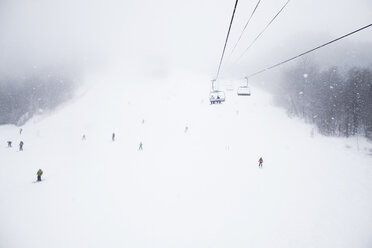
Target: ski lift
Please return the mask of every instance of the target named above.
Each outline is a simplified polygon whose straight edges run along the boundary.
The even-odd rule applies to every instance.
[[[246,85],[244,86],[239,87],[237,91],[237,95],[240,96],[250,96],[251,94],[250,88],[248,86],[248,77],[245,77],[246,81]]]
[[[238,96],[249,96],[251,95],[250,88],[246,86],[242,86],[238,88],[237,92]]]
[[[225,101],[225,93],[223,91],[213,90],[212,92],[211,90],[209,97],[211,105],[212,104],[217,104],[215,103],[219,104]]]
[[[215,90],[214,86],[214,82],[217,80],[212,80],[212,89],[209,95],[209,99],[211,104],[219,104],[225,101],[225,92],[223,91]]]

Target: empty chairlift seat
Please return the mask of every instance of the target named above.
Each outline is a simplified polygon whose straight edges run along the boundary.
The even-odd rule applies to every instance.
[[[212,104],[216,104],[217,102],[217,104],[221,103],[225,101],[225,93],[223,91],[219,91],[215,90],[216,91],[211,91],[209,97],[211,105]]]
[[[242,86],[238,88],[237,93],[238,96],[249,96],[251,95],[250,88],[247,86]]]

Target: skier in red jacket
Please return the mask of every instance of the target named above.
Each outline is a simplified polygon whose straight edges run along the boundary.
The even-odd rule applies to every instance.
[[[263,161],[262,157],[261,156],[258,162],[259,162],[259,167],[262,167]]]

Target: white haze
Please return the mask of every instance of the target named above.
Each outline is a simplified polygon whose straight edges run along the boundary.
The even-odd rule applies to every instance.
[[[91,0],[38,0],[32,1],[24,0],[2,1],[0,3],[0,61],[1,73],[19,74],[37,67],[58,66],[76,68],[86,73],[104,71],[113,67],[119,68],[123,74],[128,73],[155,76],[165,76],[175,71],[187,71],[193,73],[204,73],[214,77],[222,50],[233,7],[234,1],[198,0],[179,1],[161,0],[128,1],[110,0],[105,1]],[[287,0],[263,0],[257,11],[233,57],[229,58],[232,47],[257,1],[243,1],[239,2],[222,73],[226,76],[238,77],[274,63],[358,28],[372,22],[372,3],[368,0],[345,1],[333,0],[292,0],[283,12],[240,62],[232,66],[227,62],[235,60],[282,6]],[[360,42],[372,44],[372,30],[366,30],[338,44],[352,47]],[[327,54],[327,48],[317,54]],[[346,50],[344,60],[348,59]]]

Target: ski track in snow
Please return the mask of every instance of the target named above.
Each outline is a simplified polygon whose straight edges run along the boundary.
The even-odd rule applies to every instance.
[[[272,105],[270,95],[253,87],[251,97],[237,97],[234,92],[228,92],[226,103],[219,105],[208,105],[208,80],[190,78],[164,82],[147,82],[135,84],[124,82],[96,84],[90,91],[49,116],[30,120],[23,128],[23,134],[19,135],[18,128],[11,126],[0,126],[0,138],[4,147],[0,149],[0,247],[8,248],[93,247],[325,247],[372,247],[372,157],[352,149],[345,148],[346,139],[310,136],[311,126],[286,116],[285,111]],[[34,184],[39,167],[44,171],[43,182]],[[25,143],[23,152],[17,152],[17,145],[22,138]],[[264,158],[263,169],[257,168],[260,155]],[[5,148],[8,139],[13,141],[13,148]],[[116,142],[111,141],[111,133],[116,132]],[[143,142],[144,151],[138,151],[139,142]],[[80,139],[84,133],[87,140]],[[185,126],[190,128],[184,133]]]

